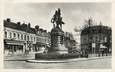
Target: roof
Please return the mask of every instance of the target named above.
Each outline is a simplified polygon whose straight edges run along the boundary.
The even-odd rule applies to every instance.
[[[35,34],[36,33],[34,28],[28,27],[27,24],[23,24],[21,25],[13,22],[9,22],[5,20],[4,21],[4,27],[6,27],[18,30],[23,31],[29,33]]]
[[[97,26],[90,26],[85,28],[81,31],[81,35],[92,34],[99,34],[100,33],[105,34],[109,34],[110,35],[112,30],[111,29],[110,27],[106,26],[99,25]]]

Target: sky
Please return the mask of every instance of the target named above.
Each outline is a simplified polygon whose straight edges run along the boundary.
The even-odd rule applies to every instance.
[[[90,18],[90,16],[93,20],[95,25],[98,25],[100,22],[101,20],[102,24],[103,25],[112,27],[111,26],[111,4],[106,2],[106,3],[89,2],[85,3],[86,2],[78,3],[18,3],[8,2],[9,1],[5,2],[4,15],[4,19],[9,18],[11,18],[11,21],[14,22],[29,23],[29,22],[31,23],[31,27],[34,27],[35,25],[39,25],[41,29],[42,28],[46,30],[51,31],[51,30],[53,26],[52,22],[51,24],[51,19],[53,16],[55,12],[55,9],[56,11],[59,7],[61,10],[61,16],[63,17],[63,21],[66,23],[63,25],[63,30],[67,32],[75,33],[74,29],[75,27],[79,29],[84,25],[84,20]]]

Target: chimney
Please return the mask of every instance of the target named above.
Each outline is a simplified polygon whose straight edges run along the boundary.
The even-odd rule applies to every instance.
[[[11,19],[9,18],[8,17],[6,21],[8,22],[11,22]]]
[[[37,25],[36,24],[35,29],[38,31],[39,30],[39,26]]]
[[[31,26],[31,24],[29,22],[28,25],[29,29]]]
[[[25,28],[27,28],[27,24],[23,23],[22,26]]]
[[[17,22],[17,25],[20,26],[22,24],[19,22]]]
[[[42,33],[43,31],[42,27],[41,29],[40,29]]]
[[[43,30],[41,27],[39,30],[42,34]]]
[[[44,30],[45,33],[47,33],[47,30]]]

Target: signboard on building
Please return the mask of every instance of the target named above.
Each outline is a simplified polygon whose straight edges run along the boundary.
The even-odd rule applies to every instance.
[[[101,45],[103,44],[100,44],[100,48],[106,48],[108,47]]]

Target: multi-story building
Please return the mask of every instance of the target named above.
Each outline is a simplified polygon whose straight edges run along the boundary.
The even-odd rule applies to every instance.
[[[37,35],[36,28],[32,28],[30,23],[26,24],[25,23],[21,24],[20,22],[15,23],[10,21],[12,20],[8,19],[6,20],[4,20],[4,52],[7,53],[23,53],[27,51],[36,51],[36,49],[38,45],[37,43],[39,43],[37,42],[45,44],[47,43],[48,45],[49,41],[49,34],[45,31],[47,30],[39,30],[40,34],[39,32],[39,36],[38,33]]]
[[[44,30],[40,28],[39,28],[38,24],[36,27],[35,25],[36,35],[36,51],[42,50],[42,47],[46,47],[44,49],[49,47],[50,43],[50,33],[45,30]]]
[[[109,53],[110,53],[112,48],[111,47],[111,43],[112,45],[111,40],[111,28],[106,26],[98,25],[96,26],[89,26],[84,28],[81,32],[81,46],[82,54],[87,56],[90,55],[98,56],[106,54],[107,56],[108,54]]]
[[[67,49],[68,47],[68,52],[70,53],[74,53],[76,48],[76,43],[78,43],[74,40],[73,35],[72,33],[66,32],[64,34],[64,44]]]

